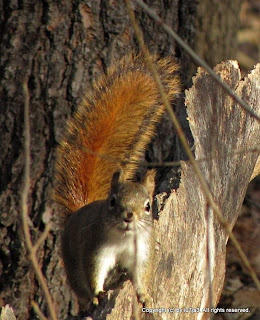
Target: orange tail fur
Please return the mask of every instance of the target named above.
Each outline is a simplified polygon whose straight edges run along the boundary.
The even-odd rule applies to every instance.
[[[159,122],[164,110],[156,84],[141,56],[138,56],[127,56],[116,65],[109,68],[108,73],[96,82],[92,93],[87,93],[77,111],[69,121],[67,131],[57,151],[56,175],[55,199],[72,212],[93,201],[106,198],[109,190],[112,175],[120,163],[132,160],[123,167],[125,175],[128,179],[133,178],[140,161],[143,157],[146,148],[154,133],[155,125]],[[153,57],[169,100],[173,99],[180,91],[180,84],[176,72],[178,68],[171,58],[159,59]]]

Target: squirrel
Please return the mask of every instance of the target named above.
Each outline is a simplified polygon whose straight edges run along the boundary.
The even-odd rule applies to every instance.
[[[134,280],[139,301],[144,302],[148,294],[147,288],[152,268],[154,249],[154,230],[152,212],[152,202],[155,185],[155,170],[148,170],[141,182],[137,182],[136,175],[148,144],[154,135],[155,129],[162,116],[164,109],[156,83],[147,66],[142,55],[130,54],[108,69],[106,74],[94,83],[92,92],[88,92],[67,125],[67,129],[57,149],[57,156],[55,170],[54,199],[64,208],[65,220],[61,238],[61,251],[69,284],[77,297],[81,308],[91,301],[97,304],[104,291],[106,281],[110,272],[117,267],[126,271]],[[170,57],[160,59],[156,56],[151,56],[156,65],[165,91],[170,102],[180,91],[180,82],[177,74],[178,66]]]

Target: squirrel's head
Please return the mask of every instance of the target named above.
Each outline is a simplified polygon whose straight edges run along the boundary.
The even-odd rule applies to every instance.
[[[155,186],[155,171],[153,170],[148,171],[143,180],[143,182],[134,182],[125,179],[122,170],[115,172],[112,178],[110,192],[107,201],[109,219],[113,219],[116,229],[122,232],[129,232],[135,228],[134,226],[136,222],[136,228],[142,230],[142,226],[147,229],[147,224],[151,225],[152,217],[152,199]]]

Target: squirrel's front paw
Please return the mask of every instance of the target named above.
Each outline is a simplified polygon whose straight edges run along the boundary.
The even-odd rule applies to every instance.
[[[142,290],[137,290],[137,296],[138,302],[142,304],[145,307],[151,308],[152,307],[152,303],[153,301],[149,294],[146,292],[140,291]]]
[[[100,291],[93,299],[92,301],[93,305],[98,306],[101,299],[102,299],[108,294],[104,291]]]

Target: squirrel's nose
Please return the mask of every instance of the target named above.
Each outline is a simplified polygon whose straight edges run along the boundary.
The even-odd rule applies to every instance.
[[[126,211],[124,214],[124,221],[128,223],[131,222],[132,222],[133,218],[133,212],[129,211]]]

